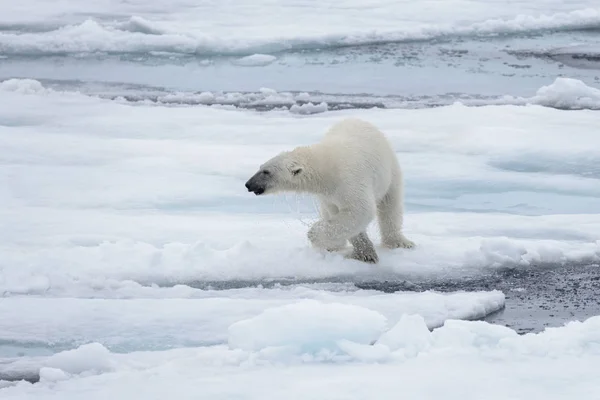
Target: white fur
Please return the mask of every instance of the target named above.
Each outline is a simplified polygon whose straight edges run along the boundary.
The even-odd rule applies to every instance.
[[[384,245],[389,248],[410,248],[415,245],[402,234],[403,212],[403,176],[393,148],[382,132],[370,123],[357,119],[346,119],[330,127],[321,142],[282,153],[262,165],[260,171],[267,171],[268,176],[266,193],[282,191],[305,192],[315,194],[319,199],[322,218],[309,229],[308,238],[315,247],[332,251],[342,249],[349,239],[354,248],[353,258],[376,263],[378,258],[372,243],[365,232],[367,227],[376,216]]]

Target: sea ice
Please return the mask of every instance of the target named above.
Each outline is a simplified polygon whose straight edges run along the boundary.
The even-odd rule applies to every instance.
[[[223,110],[210,107],[166,107],[147,104],[129,104],[47,89],[31,80],[2,82],[0,118],[0,235],[1,241],[0,286],[1,293],[62,294],[91,288],[95,290],[128,287],[129,283],[168,285],[213,282],[277,280],[341,280],[345,281],[409,279],[413,276],[472,271],[493,267],[592,261],[600,259],[600,203],[595,160],[599,157],[598,114],[587,111],[562,111],[539,106],[498,106],[471,108],[460,105],[427,110],[356,110],[299,117],[285,112],[261,113]],[[403,167],[406,181],[406,233],[418,244],[414,250],[380,251],[380,264],[375,268],[345,259],[340,254],[322,254],[311,249],[305,236],[309,225],[317,216],[314,199],[309,196],[250,197],[243,186],[250,172],[277,152],[317,141],[333,122],[351,114],[372,121],[388,134]],[[377,245],[379,240],[375,224],[368,229]]]
[[[234,14],[227,3],[208,1],[192,6],[183,0],[165,3],[160,1],[138,2],[122,2],[106,1],[83,5],[77,0],[65,0],[58,6],[50,6],[42,0],[25,0],[6,9],[0,17],[0,26],[11,28],[0,32],[0,51],[10,55],[29,55],[76,54],[100,52],[141,54],[152,52],[195,54],[223,54],[246,55],[292,50],[333,48],[343,46],[429,39],[460,35],[494,35],[518,33],[526,34],[547,30],[573,30],[597,27],[600,22],[600,9],[588,0],[575,0],[567,3],[556,0],[537,0],[526,5],[517,1],[487,0],[447,1],[435,0],[424,3],[405,0],[390,2],[354,1],[340,8],[335,0],[306,0],[292,3],[284,2],[237,0]]]
[[[395,398],[400,391],[409,398],[432,399],[478,399],[484,392],[487,399],[526,398],[564,399],[593,394],[599,389],[595,367],[600,360],[600,316],[581,322],[572,322],[560,328],[550,328],[538,334],[518,335],[510,329],[482,322],[448,321],[446,325],[432,332],[425,329],[424,321],[411,317],[398,322],[405,327],[394,331],[396,339],[391,347],[380,342],[372,346],[354,342],[349,338],[357,338],[355,328],[349,324],[335,333],[341,348],[333,352],[326,352],[330,347],[328,330],[321,338],[311,326],[295,325],[298,329],[312,333],[312,340],[304,335],[309,353],[292,355],[275,347],[247,351],[220,346],[154,352],[110,353],[100,345],[93,344],[49,357],[15,361],[23,369],[38,370],[42,379],[35,385],[24,383],[0,386],[4,400],[43,398],[79,399],[83,396],[90,399],[143,397],[147,399],[160,399],[170,394],[182,399],[197,398],[199,387],[204,397],[222,396],[252,399],[272,397],[329,399],[333,397],[350,398],[362,397]],[[247,332],[247,340],[263,337],[271,331],[260,329]],[[295,315],[303,310],[297,309],[285,318]],[[280,320],[268,324],[275,329]],[[359,322],[361,316],[347,317]],[[465,375],[469,377],[469,385],[464,384]],[[318,304],[311,307],[319,314]]]
[[[578,80],[566,78],[557,78],[555,82],[551,85],[545,86],[538,90],[532,102],[546,106],[571,109],[584,108],[593,108],[600,109],[600,89],[593,88],[586,85],[582,82]]]
[[[600,115],[600,90],[563,75],[541,85],[524,77],[529,97],[482,98],[433,109],[360,109],[330,112],[344,106],[343,93],[359,88],[346,82],[365,73],[360,65],[347,68],[348,80],[327,87],[333,94],[318,93],[320,83],[342,70],[319,64],[341,47],[428,39],[481,38],[518,34],[527,39],[544,31],[592,31],[600,27],[600,8],[589,0],[538,0],[529,2],[496,0],[433,1],[307,0],[284,2],[257,0],[219,1],[63,1],[19,0],[0,12],[0,54],[5,78],[17,76],[87,81],[77,88],[97,85],[96,94],[108,89],[104,81],[119,81],[115,100],[55,89],[71,84],[22,79],[0,81],[0,396],[1,400],[189,399],[317,399],[348,398],[466,400],[592,399],[599,392],[600,316],[521,336],[510,328],[477,321],[504,307],[506,296],[498,291],[465,293],[405,292],[385,293],[357,288],[353,283],[398,281],[456,278],[500,268],[549,268],[566,263],[600,262]],[[375,266],[312,250],[305,235],[318,213],[310,195],[253,197],[242,187],[252,170],[278,152],[318,141],[329,126],[347,115],[371,120],[389,136],[404,169],[406,185],[405,233],[418,244],[414,250],[379,250],[381,262]],[[356,104],[403,103],[401,97],[386,98],[389,75],[382,74],[364,84],[371,92],[348,94]],[[552,58],[598,54],[597,46],[581,43],[542,50]],[[206,71],[223,62],[231,70],[205,88]],[[474,87],[491,77],[472,74],[467,81]],[[295,68],[314,68],[300,78],[287,76]],[[277,78],[260,82],[253,78],[267,70]],[[236,105],[259,109],[282,107],[266,113],[238,109]],[[440,70],[447,81],[461,80],[448,69]],[[52,74],[49,62],[66,65],[64,71]],[[368,231],[379,246],[375,224]],[[128,91],[134,83],[154,85]],[[576,76],[591,84],[594,75]],[[297,56],[306,63],[290,68]],[[242,77],[223,87],[232,74]],[[418,67],[425,77],[431,65]]]
[[[156,350],[190,346],[201,346],[223,344],[233,337],[233,345],[246,349],[283,340],[290,330],[295,330],[302,337],[304,328],[297,328],[297,323],[307,327],[317,323],[319,333],[328,328],[333,336],[348,324],[365,324],[361,331],[356,327],[357,337],[370,337],[383,330],[383,325],[396,323],[404,314],[419,314],[428,328],[440,327],[446,319],[479,319],[504,307],[505,295],[500,291],[443,294],[430,292],[414,293],[401,292],[389,294],[365,290],[324,290],[298,286],[270,289],[251,288],[232,290],[186,290],[150,288],[125,291],[116,287],[96,292],[93,299],[89,298],[90,292],[82,292],[72,288],[65,298],[16,296],[4,298],[0,305],[0,342],[41,351],[45,349],[58,350],[95,342],[99,343],[113,351]],[[266,324],[270,332],[261,337],[245,333],[263,329]],[[354,320],[350,316],[362,312],[366,317],[362,320]],[[270,327],[273,318],[281,322],[276,328]],[[284,314],[296,315],[287,323]],[[7,356],[3,351],[0,345],[0,356]]]
[[[264,66],[270,64],[276,60],[276,57],[271,55],[265,54],[255,54],[246,56],[236,60],[235,63],[236,65],[245,66]]]
[[[362,344],[370,344],[381,335],[387,324],[386,318],[381,314],[363,307],[338,303],[331,303],[324,305],[314,300],[307,300],[276,308],[267,309],[262,313],[252,318],[236,322],[229,327],[229,334],[228,343],[230,347],[250,351],[255,351],[270,347],[289,346],[300,352],[311,352],[317,349],[337,348],[336,342],[343,339]]]

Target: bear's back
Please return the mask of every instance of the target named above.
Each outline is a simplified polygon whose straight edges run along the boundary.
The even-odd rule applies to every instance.
[[[342,176],[348,176],[342,180],[349,179],[360,180],[364,184],[369,183],[378,198],[386,192],[394,176],[399,174],[399,165],[394,151],[390,143],[383,133],[371,123],[355,118],[347,118],[333,125],[327,132],[321,142],[330,158],[328,162],[335,165],[335,169]]]
[[[326,133],[322,141],[323,144],[340,149],[345,149],[352,151],[354,158],[361,158],[366,157],[369,161],[376,157],[380,162],[391,156],[395,157],[395,153],[390,143],[383,133],[373,124],[357,118],[347,118],[333,125]]]

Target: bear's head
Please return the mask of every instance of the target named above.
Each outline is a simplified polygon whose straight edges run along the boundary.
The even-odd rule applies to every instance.
[[[308,190],[307,184],[310,180],[308,175],[307,149],[299,148],[290,151],[282,152],[260,166],[259,170],[247,181],[245,185],[249,192],[253,192],[255,195],[272,194],[279,192],[296,192]]]

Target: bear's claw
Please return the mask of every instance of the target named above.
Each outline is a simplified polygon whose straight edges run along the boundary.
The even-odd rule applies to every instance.
[[[362,252],[354,251],[350,254],[346,258],[357,260],[362,262],[374,264],[378,263],[379,259],[377,254],[373,252],[374,253],[368,252]]]

